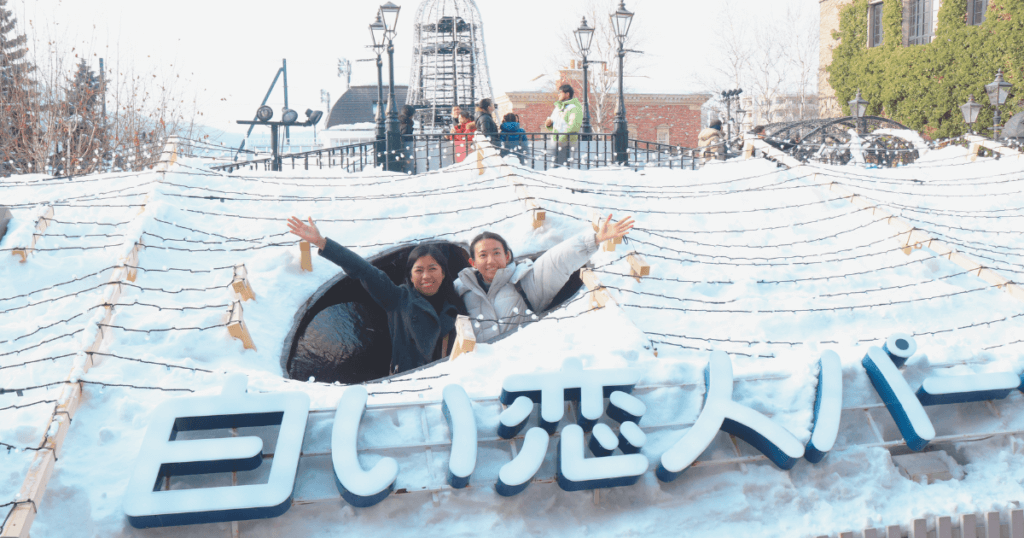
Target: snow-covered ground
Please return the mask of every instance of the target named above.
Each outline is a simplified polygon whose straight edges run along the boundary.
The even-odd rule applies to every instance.
[[[57,181],[27,175],[0,180],[0,203],[11,207],[15,218],[0,246],[0,384],[0,398],[0,444],[0,483],[0,505],[15,500],[65,381],[95,336],[108,280],[121,255],[141,236],[138,279],[123,289],[95,367],[84,375],[84,396],[31,531],[33,536],[231,536],[231,523],[139,530],[129,526],[121,505],[153,408],[185,393],[218,394],[228,373],[246,373],[250,391],[304,391],[312,401],[293,507],[280,518],[240,522],[240,536],[328,536],[386,531],[391,536],[637,535],[810,536],[902,523],[920,517],[1005,509],[1024,499],[1024,437],[1008,433],[941,445],[952,458],[954,479],[925,485],[900,476],[888,451],[901,439],[860,363],[867,350],[897,332],[913,334],[919,348],[902,373],[915,390],[925,377],[1024,370],[1023,303],[925,248],[904,254],[891,225],[817,185],[833,181],[882,204],[886,209],[1015,281],[1023,274],[1024,167],[1016,159],[966,161],[964,148],[931,150],[915,165],[889,170],[814,165],[786,171],[765,160],[715,162],[699,170],[514,170],[548,213],[544,226],[535,230],[512,185],[496,167],[479,174],[474,162],[422,176],[330,171],[213,173],[184,157],[166,173],[112,174]],[[595,253],[591,265],[618,304],[595,310],[583,296],[513,336],[458,359],[381,384],[371,384],[359,445],[364,468],[388,455],[399,461],[398,494],[368,509],[349,506],[335,488],[329,452],[333,411],[346,387],[283,379],[279,355],[297,309],[340,269],[314,255],[312,273],[300,270],[297,240],[286,233],[285,218],[313,216],[323,233],[367,257],[399,244],[434,238],[466,243],[483,229],[501,233],[517,255],[539,252],[590,228],[590,209],[637,218],[637,227],[616,251]],[[496,441],[502,382],[511,375],[558,369],[564,359],[579,359],[585,368],[637,368],[642,377],[634,393],[649,410],[642,420],[649,468],[636,485],[591,492],[565,492],[554,482],[557,435],[535,482],[518,497],[504,498],[493,491],[499,468],[513,456],[509,441]],[[701,414],[705,369],[712,349],[728,352],[736,379],[732,399],[769,416],[805,444],[812,433],[819,356],[830,349],[842,359],[844,409],[836,447],[817,465],[802,461],[786,472],[760,457],[730,464],[728,459],[758,455],[752,447],[721,432],[696,466],[669,484],[653,475],[661,456]],[[475,402],[480,458],[468,490],[446,488],[449,431],[440,409],[442,388],[459,383]],[[1016,390],[1000,401],[927,407],[938,436],[1024,430],[1024,397]],[[223,326],[233,265],[244,262],[257,301],[244,302],[244,318],[257,350],[246,350]],[[8,253],[43,204],[53,205],[54,218],[26,263]],[[634,281],[624,255],[633,250],[647,257],[652,275]],[[173,486],[231,484],[230,472]],[[265,480],[265,470],[239,473],[239,484]],[[877,440],[865,413],[871,413],[885,442]]]

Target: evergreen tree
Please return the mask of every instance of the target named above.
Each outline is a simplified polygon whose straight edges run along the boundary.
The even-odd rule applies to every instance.
[[[62,131],[68,133],[65,139],[57,142],[53,163],[58,173],[82,174],[91,172],[100,167],[105,158],[107,137],[105,120],[102,109],[104,94],[102,82],[89,66],[83,57],[79,63],[75,74],[68,87],[62,107],[60,120]]]
[[[38,103],[38,93],[32,74],[36,67],[26,59],[28,52],[26,35],[16,33],[17,21],[12,12],[6,8],[8,0],[0,0],[0,175],[30,172],[29,166],[34,160],[34,151],[39,134],[38,119],[35,110]]]

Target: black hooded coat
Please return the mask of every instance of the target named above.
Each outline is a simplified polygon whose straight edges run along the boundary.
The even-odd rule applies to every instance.
[[[450,297],[458,297],[454,294],[438,297],[441,306],[436,310],[429,300],[414,288],[406,273],[406,282],[401,285],[395,285],[386,274],[347,248],[328,238],[324,249],[319,251],[320,255],[341,267],[350,277],[358,279],[371,296],[386,312],[391,337],[392,351],[390,373],[395,374],[422,366],[447,355],[455,341],[454,326],[459,310]],[[452,279],[446,274],[443,286],[451,286]],[[441,349],[444,336],[449,336],[446,349]]]

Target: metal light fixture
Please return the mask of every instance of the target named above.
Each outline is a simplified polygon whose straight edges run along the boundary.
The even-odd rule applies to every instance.
[[[381,6],[380,7],[380,13],[387,32],[392,37],[395,35],[397,27],[397,21],[401,7],[389,1],[389,2]]]
[[[865,117],[868,103],[870,102],[862,99],[861,92],[858,88],[855,98],[848,102],[850,109],[850,115],[855,118],[859,119]]]
[[[993,117],[993,132],[994,139],[999,140],[999,136],[1001,119],[1001,113],[999,107],[1005,103],[1012,85],[1003,80],[1003,75],[1001,67],[997,72],[996,79],[991,83],[985,86],[986,92],[992,105],[995,109]]]
[[[997,72],[996,78],[993,82],[985,86],[986,92],[992,106],[1000,106],[1005,104],[1009,91],[1012,86],[1010,83],[1004,81],[1001,67]]]
[[[634,14],[626,9],[624,5],[624,0],[622,0],[618,9],[610,15],[616,36],[622,43],[626,39],[631,25],[632,19]]]
[[[298,118],[298,113],[291,109],[285,107],[282,112],[282,122],[286,124],[291,124],[296,122]]]
[[[581,126],[581,131],[588,136],[592,131],[589,108],[589,103],[588,56],[591,46],[594,32],[594,28],[588,26],[585,16],[583,17],[580,27],[574,31],[583,58],[582,67],[584,77],[583,92],[584,117]],[[582,140],[590,142],[591,137],[587,136]]]
[[[628,127],[625,108],[624,85],[624,76],[623,69],[625,53],[624,45],[631,25],[633,13],[625,9],[624,1],[620,1],[620,6],[610,17],[619,46],[617,54],[618,58],[618,109],[614,122],[615,129],[614,134],[614,152],[615,162],[619,164],[626,164],[628,160]]]
[[[313,111],[312,109],[308,109],[305,111],[306,119],[306,123],[314,127],[321,119],[323,115],[323,111]]]
[[[965,123],[971,126],[976,122],[982,106],[982,105],[974,101],[973,93],[969,97],[968,102],[960,107]]]
[[[271,120],[274,114],[273,109],[269,106],[263,105],[257,110],[256,115],[257,119],[261,122],[267,122]]]
[[[384,23],[381,18],[380,12],[378,12],[376,21],[369,26],[371,33],[374,51],[381,51],[385,45],[385,35],[387,30]]]
[[[585,58],[589,54],[594,34],[594,28],[589,27],[585,17],[583,17],[580,27],[574,31],[582,54]]]

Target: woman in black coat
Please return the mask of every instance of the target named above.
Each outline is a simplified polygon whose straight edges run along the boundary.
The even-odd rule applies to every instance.
[[[498,134],[499,130],[492,116],[495,107],[491,99],[485,98],[480,101],[477,105],[476,130],[484,134],[496,148],[499,146]]]
[[[288,221],[290,232],[317,246],[320,255],[342,267],[348,275],[359,280],[370,295],[386,311],[392,344],[391,374],[400,373],[429,363],[448,355],[455,341],[455,316],[467,314],[464,303],[454,290],[452,279],[445,274],[447,259],[435,245],[423,244],[415,247],[409,255],[406,267],[406,282],[396,286],[385,273],[345,247],[321,235],[311,218],[305,223],[293,216]]]

